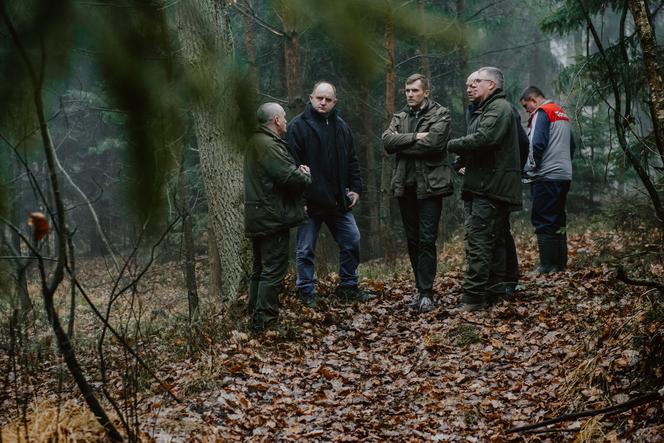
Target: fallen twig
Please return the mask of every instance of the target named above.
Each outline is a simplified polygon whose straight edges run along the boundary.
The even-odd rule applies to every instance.
[[[657,281],[653,280],[637,279],[630,278],[627,274],[623,266],[618,266],[617,270],[616,278],[621,281],[627,284],[637,286],[643,286],[657,289],[664,294],[664,283]]]
[[[508,429],[504,432],[507,434],[527,431],[549,425],[567,421],[575,420],[579,418],[594,416],[602,414],[607,415],[612,415],[624,412],[635,407],[655,401],[664,399],[664,387],[658,391],[653,391],[625,402],[614,405],[606,408],[595,410],[588,410],[570,414],[566,414],[555,418],[545,420],[541,422]]]

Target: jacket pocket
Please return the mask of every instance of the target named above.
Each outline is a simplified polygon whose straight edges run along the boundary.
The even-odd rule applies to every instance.
[[[433,191],[437,191],[449,186],[451,182],[451,174],[449,165],[447,165],[445,159],[429,159],[423,161],[424,170],[429,188]]]
[[[277,218],[272,210],[268,209],[262,202],[246,202],[244,206],[245,212],[245,231],[249,234],[264,234],[274,230]]]

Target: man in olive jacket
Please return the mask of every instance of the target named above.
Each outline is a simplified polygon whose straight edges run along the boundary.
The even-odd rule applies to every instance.
[[[447,109],[429,98],[430,91],[428,79],[420,74],[413,74],[405,81],[405,90],[407,105],[402,111],[394,115],[389,126],[382,136],[385,151],[389,154],[397,154],[392,177],[391,188],[393,195],[397,197],[406,236],[409,257],[415,278],[418,296],[413,305],[421,312],[427,312],[433,309],[433,284],[437,268],[436,244],[443,197],[452,194],[451,168],[447,160],[447,152],[446,148],[450,126],[450,117]]]
[[[505,237],[501,234],[507,225],[510,207],[521,205],[520,164],[518,133],[511,105],[506,99],[503,90],[503,75],[499,69],[492,67],[479,68],[475,82],[478,107],[472,112],[466,136],[451,140],[448,144],[448,151],[463,156],[466,170],[463,177],[462,194],[465,216],[465,233],[464,238],[467,266],[463,283],[462,310],[480,310],[494,302],[505,293]]]
[[[252,240],[253,266],[249,288],[248,311],[252,318],[252,328],[258,331],[275,328],[278,324],[278,314],[279,306],[278,295],[281,291],[288,264],[289,229],[301,223],[307,219],[304,207],[303,191],[312,183],[309,169],[305,164],[297,167],[282,136],[286,133],[286,117],[283,108],[275,103],[265,103],[258,108],[257,116],[260,127],[249,141],[244,164],[245,206],[245,233]]]

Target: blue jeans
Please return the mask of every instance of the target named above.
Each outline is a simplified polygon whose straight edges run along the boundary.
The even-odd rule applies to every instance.
[[[306,223],[300,226],[297,231],[296,264],[297,276],[296,287],[306,294],[313,294],[315,290],[314,268],[315,250],[320,229],[323,223],[327,225],[335,241],[339,247],[339,266],[340,286],[357,286],[358,282],[357,268],[359,264],[360,233],[351,211],[343,212],[337,211],[331,214],[311,216]]]

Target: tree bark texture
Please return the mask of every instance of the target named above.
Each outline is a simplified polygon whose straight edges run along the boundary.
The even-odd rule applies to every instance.
[[[222,300],[234,301],[244,284],[247,272],[249,253],[248,243],[243,233],[243,153],[233,149],[227,141],[220,113],[221,106],[213,100],[202,100],[195,105],[192,114],[196,132],[204,181],[208,200],[210,223],[214,232],[222,270]],[[226,4],[211,0],[193,0],[178,5],[178,25],[183,54],[186,60],[211,88],[210,97],[221,97],[224,79],[219,78],[220,64],[214,62],[220,58],[227,64],[232,58],[233,49]]]
[[[208,226],[208,256],[210,269],[209,270],[208,293],[210,297],[214,297],[216,299],[221,298],[222,279],[221,264],[217,247],[217,243],[211,226]]]
[[[639,36],[645,68],[646,76],[648,80],[650,96],[650,103],[656,144],[662,163],[664,167],[664,83],[662,77],[662,67],[659,62],[656,37],[650,20],[647,0],[631,0],[631,8],[635,26]]]

